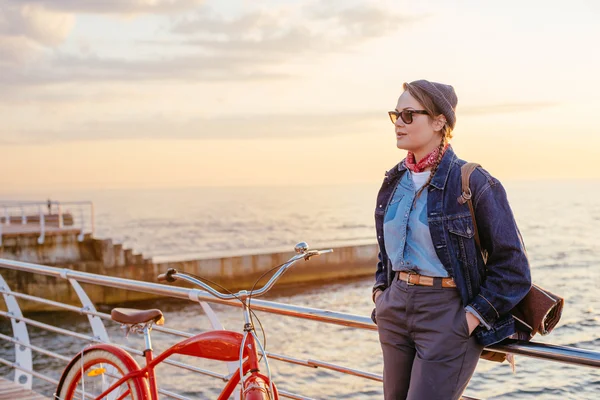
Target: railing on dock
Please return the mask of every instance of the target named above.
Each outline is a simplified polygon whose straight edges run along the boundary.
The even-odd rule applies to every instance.
[[[82,241],[86,233],[94,234],[95,228],[94,204],[90,201],[70,201],[66,202],[49,200],[44,202],[6,200],[0,200],[0,246],[2,242],[2,235],[8,233],[39,233],[38,243],[43,245],[47,232],[52,230],[75,229],[79,230],[78,240]]]
[[[109,342],[102,320],[110,320],[110,315],[97,311],[79,283],[83,283],[104,286],[126,290],[159,294],[163,296],[199,302],[209,302],[241,307],[240,303],[220,300],[200,290],[98,275],[94,274],[9,260],[0,259],[0,267],[35,274],[40,274],[68,280],[81,299],[82,307],[61,303],[35,296],[11,291],[0,272],[0,291],[4,297],[8,311],[4,312],[0,311],[0,315],[11,320],[13,331],[13,338],[0,333],[0,339],[15,344],[15,363],[1,358],[0,362],[15,369],[15,382],[30,390],[33,376],[53,384],[58,384],[56,380],[32,370],[32,351],[67,362],[75,355],[64,356],[48,349],[41,348],[30,344],[27,329],[27,325],[92,342]],[[600,352],[550,344],[513,342],[515,343],[491,346],[493,350],[586,367],[600,368]],[[299,306],[289,305],[254,299],[251,306],[256,310],[292,317],[366,330],[376,331],[376,327],[368,317]],[[17,299],[37,302],[61,309],[87,315],[92,328],[93,336],[73,332],[22,316]],[[373,373],[314,359],[300,359],[267,351],[268,358],[292,364],[314,368],[322,368],[362,378],[382,382],[382,376]],[[167,360],[168,364],[190,371],[226,381],[230,376],[180,362]],[[159,326],[155,326],[154,330],[184,338],[194,336],[190,333]],[[187,397],[161,388],[158,392],[167,397],[177,399],[187,399]],[[302,395],[280,390],[280,396],[293,399],[310,399]],[[126,346],[120,346],[133,354],[141,355],[142,351]]]

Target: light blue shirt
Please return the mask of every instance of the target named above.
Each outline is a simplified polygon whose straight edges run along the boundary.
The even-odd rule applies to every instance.
[[[413,271],[423,275],[437,277],[448,277],[449,275],[436,254],[430,233],[427,216],[427,189],[423,190],[419,198],[415,201],[416,191],[422,186],[423,182],[417,187],[414,181],[412,171],[407,171],[401,178],[387,207],[384,220],[384,235],[385,247],[394,271]]]
[[[425,182],[427,175],[416,176],[408,169],[400,180],[387,207],[384,219],[384,239],[385,247],[394,271],[414,271],[422,275],[437,277],[448,277],[449,275],[436,254],[430,233],[427,216],[427,189],[423,190],[419,198],[415,201],[416,192]],[[464,309],[476,316],[480,321],[480,325],[490,329],[491,327],[472,306],[468,306]]]

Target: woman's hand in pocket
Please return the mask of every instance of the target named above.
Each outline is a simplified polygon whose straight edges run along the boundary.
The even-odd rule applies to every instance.
[[[480,323],[480,321],[475,315],[468,311],[466,311],[466,316],[468,325],[469,335],[470,336],[475,329]]]

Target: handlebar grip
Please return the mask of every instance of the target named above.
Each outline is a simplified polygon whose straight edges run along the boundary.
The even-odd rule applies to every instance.
[[[329,249],[327,250],[311,250],[306,253],[305,252],[304,258],[305,260],[309,260],[310,258],[315,256],[319,256],[322,254],[333,252],[333,249]]]
[[[176,281],[176,278],[172,275],[177,273],[177,270],[173,268],[169,268],[166,273],[158,275],[158,278],[157,278],[159,282],[169,282],[171,283]]]

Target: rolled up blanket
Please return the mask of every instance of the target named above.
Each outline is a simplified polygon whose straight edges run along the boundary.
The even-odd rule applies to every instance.
[[[560,319],[564,303],[564,299],[542,288],[537,285],[533,284],[530,290],[523,300],[510,312],[517,322],[519,330],[525,331],[529,331],[531,338],[536,334],[546,335],[551,332]]]

